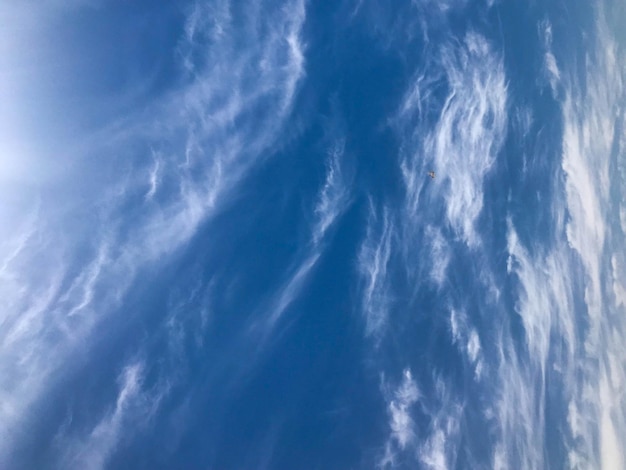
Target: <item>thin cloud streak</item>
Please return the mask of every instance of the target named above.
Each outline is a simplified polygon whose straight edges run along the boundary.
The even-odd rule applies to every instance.
[[[316,245],[320,243],[324,237],[327,231],[350,203],[350,197],[351,177],[346,174],[347,170],[343,161],[345,149],[345,142],[341,140],[333,145],[329,152],[326,166],[327,166],[326,180],[322,189],[319,194],[314,212],[317,218],[313,234],[313,243]]]
[[[81,468],[95,470],[106,468],[109,459],[122,439],[127,439],[147,425],[157,410],[163,397],[167,394],[168,386],[162,386],[149,389],[145,387],[145,364],[140,361],[134,361],[125,366],[118,378],[118,392],[113,405],[89,430],[81,436],[57,436],[57,442],[63,444],[62,454],[58,464],[63,467]]]
[[[387,209],[383,207],[382,214],[378,215],[371,201],[370,203],[366,236],[361,245],[358,260],[358,269],[365,285],[362,296],[362,309],[366,323],[365,335],[378,337],[382,333],[387,321],[388,313],[391,299],[390,288],[387,271],[390,260],[392,247],[392,221]]]
[[[306,255],[301,259],[296,267],[291,269],[291,273],[274,296],[268,309],[269,315],[264,327],[266,335],[271,330],[279,319],[301,292],[326,247],[329,230],[347,209],[351,203],[352,179],[346,162],[345,151],[345,141],[341,139],[332,144],[326,160],[326,177],[323,185],[318,193],[313,211],[314,219],[311,229],[310,240],[307,246]]]

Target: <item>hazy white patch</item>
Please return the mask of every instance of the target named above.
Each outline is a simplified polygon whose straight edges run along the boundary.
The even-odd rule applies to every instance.
[[[159,158],[155,156],[154,160],[154,164],[149,174],[149,188],[145,196],[146,199],[149,200],[153,198],[157,190],[157,188],[160,182],[161,174],[161,168],[162,162]]]
[[[614,254],[611,258],[611,262],[613,285],[613,293],[615,297],[615,301],[617,306],[626,307],[626,284],[623,283],[623,280],[626,279],[626,270],[623,266],[622,262],[618,260],[618,255]]]
[[[514,115],[515,121],[521,135],[523,139],[524,138],[529,135],[534,119],[532,109],[528,107],[522,106],[523,107],[518,107]]]
[[[414,441],[415,437],[414,423],[410,413],[410,409],[417,401],[419,397],[419,391],[415,382],[409,369],[403,370],[403,377],[402,381],[398,387],[390,390],[388,384],[383,384],[385,397],[389,419],[390,435],[386,444],[385,450],[385,454],[379,463],[379,467],[386,468],[394,464],[396,452],[403,450]]]
[[[68,290],[64,292],[62,296],[59,297],[59,301],[64,304],[68,305],[67,317],[70,317],[82,311],[92,303],[97,285],[99,279],[103,271],[110,262],[109,249],[105,240],[100,246],[94,258],[74,280]]]
[[[342,167],[345,149],[345,142],[342,140],[335,143],[329,152],[326,166],[327,166],[326,180],[323,187],[318,196],[316,206],[314,212],[317,220],[313,232],[313,243],[318,244],[324,237],[327,231],[333,223],[346,209],[350,201],[350,188],[351,182],[349,178],[345,173],[347,171]]]
[[[292,275],[288,279],[287,283],[280,289],[270,310],[271,313],[268,322],[266,326],[272,327],[301,291],[305,283],[308,279],[311,271],[319,259],[320,253],[316,252],[311,254],[300,264]]]
[[[625,429],[624,402],[626,395],[623,388],[616,388],[614,384],[609,383],[610,376],[608,377],[604,374],[599,384],[600,406],[601,413],[599,426],[600,460],[602,469],[617,470],[624,468],[624,435],[619,431]],[[622,377],[625,370],[622,365]]]
[[[485,368],[484,360],[482,354],[480,338],[476,330],[470,325],[464,312],[459,311],[452,309],[450,313],[450,327],[452,339],[471,366],[474,368],[474,375],[477,380],[481,379]]]
[[[544,46],[544,73],[548,82],[549,82],[553,96],[557,97],[558,86],[560,82],[561,76],[556,59],[552,51],[552,25],[547,19],[540,22],[538,26],[539,34]]]
[[[387,272],[391,251],[392,224],[387,208],[383,209],[380,217],[370,202],[370,210],[365,238],[362,243],[358,259],[359,271],[365,283],[362,301],[362,307],[366,322],[366,335],[373,335],[380,334],[387,321],[390,298],[390,287]]]
[[[406,369],[404,373],[403,381],[399,388],[395,391],[394,398],[388,403],[388,409],[390,417],[390,425],[392,436],[403,450],[414,437],[414,423],[410,416],[409,409],[417,400],[419,395],[416,384],[412,378],[410,370]]]
[[[478,335],[476,331],[472,329],[469,334],[469,340],[468,338],[467,348],[468,356],[472,362],[475,362],[478,358],[481,349],[480,342]]]
[[[516,275],[520,282],[520,291],[516,308],[523,321],[526,339],[531,359],[540,365],[542,382],[550,344],[550,336],[554,314],[553,310],[557,308],[568,308],[570,302],[568,298],[562,299],[554,299],[550,290],[550,286],[553,279],[548,278],[548,271],[536,270],[535,267],[539,261],[532,258],[521,244],[510,220],[508,220],[509,229],[507,247],[509,255],[509,272]],[[565,305],[554,304],[555,300],[564,301]]]
[[[363,4],[363,0],[357,0],[355,3],[355,4],[350,15],[349,14],[350,20],[352,20],[356,17],[360,10]]]
[[[441,287],[446,279],[447,271],[451,258],[451,250],[440,229],[429,225],[426,230],[426,235],[428,251],[430,255],[432,265],[431,270],[431,277],[436,284]]]

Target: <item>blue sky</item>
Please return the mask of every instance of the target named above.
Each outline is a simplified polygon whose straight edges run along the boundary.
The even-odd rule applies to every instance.
[[[624,125],[626,65],[619,3],[607,0],[576,8],[561,2],[409,1],[348,0],[330,5],[299,0],[244,1],[204,0],[165,4],[95,0],[24,2],[5,0],[0,11],[0,466],[10,468],[624,468],[626,353],[626,171]]]

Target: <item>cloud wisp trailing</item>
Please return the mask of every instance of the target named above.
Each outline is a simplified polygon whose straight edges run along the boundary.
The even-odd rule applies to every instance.
[[[112,408],[106,411],[86,435],[80,436],[57,436],[57,445],[63,445],[60,466],[73,468],[98,469],[103,468],[121,440],[131,438],[134,433],[139,431],[146,426],[154,415],[159,406],[161,400],[167,391],[165,386],[149,389],[145,386],[145,365],[140,361],[133,361],[125,366],[118,378],[118,391]]]
[[[339,139],[331,144],[326,158],[326,175],[325,180],[315,200],[313,211],[313,220],[310,231],[310,239],[306,246],[305,253],[291,270],[285,281],[273,297],[268,309],[269,315],[264,327],[266,333],[272,329],[275,324],[302,290],[327,245],[329,231],[350,205],[352,198],[352,175],[348,164],[344,139]]]
[[[379,337],[383,332],[388,319],[391,297],[388,270],[392,252],[393,230],[393,223],[388,209],[384,208],[378,213],[372,201],[370,201],[366,235],[361,245],[358,258],[358,269],[364,284],[362,298],[362,309],[365,319],[365,332],[367,336]]]

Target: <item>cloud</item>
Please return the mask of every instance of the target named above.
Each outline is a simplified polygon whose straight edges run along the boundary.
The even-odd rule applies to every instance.
[[[570,267],[564,247],[547,255],[542,254],[540,259],[532,257],[522,245],[510,219],[508,223],[507,247],[509,258],[508,264],[510,273],[516,275],[519,281],[519,289],[516,310],[523,321],[526,343],[529,350],[530,359],[540,366],[542,383],[545,379],[545,370],[548,357],[553,329],[561,326],[560,336],[564,338],[571,349],[575,346],[574,329],[575,320],[572,316],[573,295],[569,286],[568,271]]]
[[[326,178],[318,193],[313,210],[313,220],[309,242],[304,253],[296,266],[291,268],[287,279],[277,291],[268,310],[270,314],[266,323],[266,328],[271,328],[300,293],[322,254],[324,250],[328,232],[349,206],[351,202],[352,179],[346,167],[345,158],[345,143],[344,139],[337,139],[330,147],[327,155],[326,166]]]
[[[513,219],[508,219],[507,248],[508,254],[507,271],[516,281],[514,291],[517,295],[515,307],[524,328],[525,348],[517,348],[503,324],[499,343],[498,396],[494,410],[498,431],[498,444],[493,455],[493,468],[507,468],[513,465],[537,469],[546,465],[545,440],[545,410],[547,398],[559,392],[568,409],[564,424],[568,432],[561,434],[567,453],[568,464],[573,468],[621,468],[625,455],[618,443],[626,428],[622,389],[626,376],[623,364],[618,359],[626,354],[622,339],[626,336],[626,323],[607,299],[617,299],[615,284],[605,284],[604,279],[613,279],[615,254],[623,252],[623,241],[614,230],[618,227],[607,222],[616,215],[611,213],[610,187],[618,183],[610,168],[614,153],[615,117],[620,114],[619,105],[610,97],[623,96],[623,78],[614,61],[615,47],[606,34],[600,14],[596,49],[587,67],[584,87],[577,80],[577,71],[562,75],[564,98],[562,109],[564,125],[561,168],[565,176],[564,197],[557,191],[552,201],[553,230],[545,246],[524,246],[517,233]],[[577,292],[578,278],[582,282],[583,292]],[[561,188],[557,179],[555,189]]]
[[[466,35],[464,48],[443,48],[442,60],[450,90],[435,131],[426,138],[425,153],[432,156],[435,170],[446,186],[443,190],[447,205],[447,216],[450,223],[471,247],[478,243],[474,225],[483,205],[482,184],[483,179],[492,166],[501,148],[506,128],[506,114],[507,92],[502,59],[494,53],[486,39],[474,33]]]
[[[304,1],[287,0],[275,9],[261,5],[242,16],[243,23],[235,28],[226,14],[213,16],[207,3],[197,2],[188,15],[185,36],[179,41],[178,57],[186,74],[177,88],[155,97],[152,101],[74,142],[61,141],[58,152],[70,154],[59,167],[64,170],[52,180],[33,180],[31,187],[16,190],[33,190],[41,196],[39,206],[28,225],[16,225],[3,239],[16,241],[0,248],[1,276],[10,280],[13,286],[4,298],[0,355],[4,380],[0,386],[0,435],[8,437],[0,447],[0,464],[11,467],[11,449],[22,434],[16,431],[27,425],[31,408],[46,396],[46,390],[73,368],[73,353],[89,356],[96,327],[123,328],[123,323],[116,323],[121,303],[140,270],[168,260],[195,235],[199,226],[225,207],[248,171],[269,156],[281,138],[300,83],[306,72],[301,33],[306,14]],[[112,452],[124,428],[121,424],[126,405],[140,395],[139,369],[125,375],[116,410],[91,437],[89,448],[102,449],[102,456]],[[227,2],[220,2],[226,13],[234,6]]]
[[[459,48],[456,44],[444,44],[440,49],[438,59],[427,67],[442,71],[440,78],[435,71],[430,76],[436,78],[426,79],[421,74],[403,100],[399,117],[406,122],[411,113],[417,112],[418,123],[413,140],[416,144],[404,155],[401,165],[407,193],[407,204],[415,211],[423,189],[426,172],[431,169],[436,172],[438,178],[431,182],[433,193],[444,198],[446,205],[446,215],[449,223],[460,237],[470,246],[475,246],[480,242],[474,226],[483,206],[482,181],[493,165],[503,143],[507,121],[507,90],[502,59],[492,48],[487,39],[474,32],[468,32]],[[422,109],[438,108],[441,106],[436,125],[432,129],[424,126]],[[447,84],[448,94],[442,105],[435,101],[437,96],[429,89],[442,83]]]
[[[467,317],[464,312],[452,309],[450,315],[450,326],[452,339],[471,366],[473,367],[476,380],[481,379],[486,367],[482,352],[480,338],[476,329],[471,326]]]
[[[543,72],[546,79],[550,85],[553,96],[557,97],[558,87],[560,82],[561,76],[556,59],[552,51],[552,24],[546,19],[539,22],[538,27],[539,36],[543,43],[544,51],[544,68]]]
[[[345,211],[350,201],[351,176],[346,175],[345,163],[343,162],[345,149],[345,141],[339,140],[330,149],[326,164],[327,170],[325,183],[318,196],[316,206],[314,211],[316,218],[316,223],[313,232],[313,243],[318,245],[324,237],[327,231],[338,217]]]
[[[433,392],[423,397],[409,368],[403,370],[402,382],[394,388],[383,381],[383,394],[385,398],[389,420],[389,435],[384,447],[384,453],[378,463],[379,468],[395,468],[400,454],[404,454],[409,461],[420,462],[425,469],[442,470],[455,467],[459,447],[460,426],[463,409],[451,396],[451,392],[445,379],[435,376]],[[426,437],[418,439],[416,425],[411,412],[417,406],[428,419],[428,425]]]
[[[370,201],[368,221],[366,234],[360,249],[358,259],[358,270],[365,284],[363,289],[362,308],[366,322],[366,335],[378,335],[382,333],[387,321],[390,299],[390,283],[387,272],[392,250],[392,221],[387,209],[383,208],[381,216],[377,214],[372,202]]]
[[[623,449],[617,444],[626,432],[626,412],[620,384],[624,382],[624,366],[616,367],[614,358],[623,357],[626,351],[623,345],[626,334],[626,325],[623,316],[614,314],[616,306],[607,301],[611,296],[603,281],[612,275],[611,254],[623,252],[623,240],[615,235],[615,228],[608,223],[611,212],[610,187],[620,184],[618,175],[611,172],[611,161],[621,157],[614,154],[617,121],[616,117],[623,113],[623,103],[615,97],[624,97],[624,69],[620,67],[618,46],[609,35],[602,5],[597,10],[595,38],[582,85],[573,74],[566,82],[563,109],[564,127],[562,169],[565,176],[566,199],[568,215],[566,230],[567,241],[580,260],[584,269],[584,321],[589,327],[585,330],[584,354],[587,359],[581,369],[582,380],[578,381],[569,407],[570,411],[569,423],[574,442],[568,446],[570,462],[595,462],[600,468],[620,468],[626,460]]]
[[[623,268],[623,261],[618,261],[617,254],[613,254],[611,258],[611,262],[613,285],[613,293],[615,298],[616,306],[619,307],[626,307],[626,285],[620,281],[626,277],[626,269]]]
[[[145,378],[145,365],[140,362],[133,362],[125,366],[118,378],[119,389],[113,407],[104,414],[98,422],[81,436],[72,437],[62,436],[57,437],[60,443],[65,444],[60,464],[65,467],[92,469],[100,469],[105,468],[108,460],[122,439],[126,439],[146,425],[158,408],[163,397],[167,392],[166,388],[147,389],[144,384]]]
[[[435,406],[431,409],[425,409],[430,418],[429,435],[419,446],[417,457],[424,467],[433,470],[443,470],[456,468],[456,462],[459,449],[459,442],[461,418],[463,413],[463,407],[452,399],[449,388],[444,379],[439,378],[435,379]]]
[[[319,259],[320,253],[316,252],[310,254],[299,264],[293,273],[288,276],[288,280],[284,284],[278,291],[274,298],[268,311],[270,314],[268,319],[265,323],[265,329],[271,329],[287,309],[300,293],[308,279],[311,272]]]
[[[412,444],[415,438],[414,422],[410,414],[410,409],[419,400],[419,392],[417,385],[412,376],[410,369],[404,369],[401,383],[395,389],[389,390],[388,385],[383,383],[385,397],[389,419],[390,434],[385,447],[385,454],[379,463],[379,467],[386,468],[393,465],[396,457],[396,453],[405,449]]]
[[[157,186],[158,186],[160,182],[162,169],[161,170],[162,162],[155,154],[154,159],[154,165],[152,169],[149,174],[149,189],[146,194],[145,199],[149,200],[153,198],[157,190]]]

